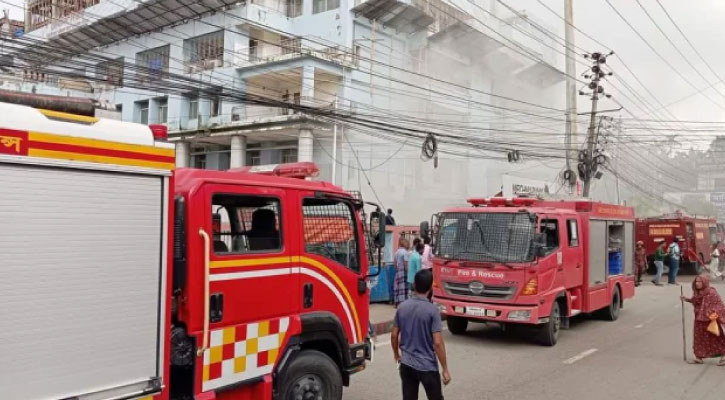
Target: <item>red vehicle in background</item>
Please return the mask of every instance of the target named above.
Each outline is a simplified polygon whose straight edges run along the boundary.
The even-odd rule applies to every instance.
[[[664,241],[667,247],[677,236],[682,255],[681,268],[695,274],[701,274],[705,265],[710,262],[713,243],[721,240],[722,231],[718,232],[718,225],[714,218],[693,217],[687,216],[678,211],[673,214],[637,219],[636,224],[636,241],[643,241],[648,257],[650,273],[654,271],[653,256],[658,245]]]
[[[432,235],[434,239],[434,271],[433,300],[446,317],[449,330],[455,335],[465,332],[469,322],[494,322],[505,326],[511,324],[535,327],[537,340],[544,345],[553,346],[557,342],[560,328],[569,326],[569,318],[581,313],[600,312],[606,319],[617,320],[624,299],[634,296],[634,210],[628,207],[577,200],[567,201],[546,201],[529,198],[469,199],[470,206],[450,208],[434,216]],[[428,236],[428,222],[421,223],[422,236]]]

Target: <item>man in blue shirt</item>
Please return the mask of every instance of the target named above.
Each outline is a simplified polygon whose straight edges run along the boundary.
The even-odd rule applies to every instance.
[[[413,287],[415,276],[422,268],[422,253],[424,249],[424,245],[422,243],[418,242],[414,248],[409,258],[408,265],[407,277],[407,281],[411,289],[411,293],[413,293]]]
[[[426,269],[416,273],[414,281],[414,295],[399,306],[396,312],[391,338],[394,357],[399,366],[402,384],[403,400],[417,400],[419,387],[422,383],[428,400],[443,400],[441,381],[441,376],[438,371],[438,361],[441,365],[443,384],[447,385],[451,379],[448,369],[445,347],[441,332],[441,319],[439,310],[426,298],[432,287],[433,278],[432,271]]]

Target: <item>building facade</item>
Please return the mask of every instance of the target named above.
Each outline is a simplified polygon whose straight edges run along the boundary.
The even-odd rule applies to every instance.
[[[511,14],[495,7],[496,1],[396,0],[251,0],[242,3],[206,0],[182,7],[172,7],[179,2],[126,0],[30,0],[26,14],[28,36],[51,43],[77,43],[76,55],[97,55],[104,60],[84,68],[85,79],[58,78],[27,66],[15,70],[14,79],[4,79],[2,88],[51,94],[84,95],[115,105],[125,121],[168,125],[170,139],[177,144],[177,166],[216,169],[312,160],[320,166],[321,177],[394,209],[399,222],[416,223],[443,207],[464,202],[466,197],[493,195],[501,190],[501,175],[514,167],[524,169],[527,177],[553,182],[561,165],[509,164],[499,150],[441,144],[437,162],[421,160],[421,133],[427,129],[481,137],[483,142],[506,141],[513,151],[520,136],[504,140],[509,133],[532,128],[520,114],[525,106],[511,98],[538,104],[553,105],[563,103],[563,76],[550,66],[562,64],[546,39],[535,33],[532,18],[522,13]],[[291,107],[259,105],[193,90],[181,93],[158,89],[171,74],[287,104]],[[353,123],[300,111],[296,104],[348,115],[369,122]],[[385,123],[415,127],[419,132],[415,138],[383,128]],[[563,123],[553,128],[551,132],[563,132]]]

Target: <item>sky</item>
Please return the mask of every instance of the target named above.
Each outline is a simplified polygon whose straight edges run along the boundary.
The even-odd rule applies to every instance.
[[[664,106],[686,97],[691,96],[668,107],[669,111],[679,120],[725,121],[725,83],[715,85],[719,92],[711,88],[704,91],[710,98],[693,94],[719,80],[698,58],[658,5],[657,0],[639,0],[674,43],[706,78],[707,83],[690,67],[657,29],[634,0],[609,0],[657,51],[694,86],[688,84],[660,59],[612,10],[605,0],[574,0],[574,25],[612,49],[605,49],[575,31],[575,44],[588,52],[612,50],[617,54],[609,60],[612,71],[634,86],[637,93],[647,97],[649,102],[660,107],[646,93],[633,76],[621,64],[622,59]],[[725,78],[725,52],[721,51],[722,39],[725,35],[725,0],[659,0],[709,64],[721,77]],[[557,36],[564,37],[564,22],[539,4],[538,0],[500,0],[517,9],[524,10],[556,31]],[[9,9],[13,18],[23,19],[23,0],[0,0],[0,8]],[[610,93],[633,113],[641,118],[651,117],[612,87]],[[563,16],[564,0],[540,0]],[[588,111],[588,102],[580,97],[579,111]],[[616,103],[604,101],[600,106],[605,109],[618,107]],[[558,60],[558,68],[564,69],[564,56]],[[578,64],[578,74],[582,73],[583,67]],[[8,2],[20,7],[11,7]],[[620,89],[624,88],[615,81]]]

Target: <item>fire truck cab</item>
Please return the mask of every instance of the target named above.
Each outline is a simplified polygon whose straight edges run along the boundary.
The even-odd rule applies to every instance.
[[[214,392],[219,399],[285,399],[306,398],[341,399],[343,385],[348,385],[350,375],[363,369],[371,354],[371,344],[368,335],[368,311],[369,297],[366,278],[368,268],[364,242],[364,232],[358,211],[363,205],[341,189],[327,183],[271,176],[269,171],[259,174],[246,172],[181,169],[176,172],[173,302],[171,337],[171,398]],[[302,167],[295,165],[286,169],[291,173],[306,175]],[[309,170],[317,169],[308,163]]]
[[[339,400],[351,375],[364,368],[373,355],[368,330],[368,263],[361,201],[332,184],[305,180],[317,170],[313,163],[301,163],[260,171],[174,170],[174,148],[165,142],[166,128],[111,121],[0,102],[0,314],[6,324],[0,332],[0,351],[8,361],[0,365],[0,384],[4,398],[33,400],[50,399],[98,400],[323,399]],[[384,218],[377,218],[376,230],[384,229]]]
[[[451,208],[434,216],[432,234],[434,241],[434,285],[433,300],[447,318],[448,329],[454,334],[464,333],[469,322],[495,322],[503,325],[514,324],[536,326],[538,342],[550,346],[557,343],[560,327],[568,327],[569,318],[581,313],[599,312],[609,320],[617,320],[624,299],[634,296],[633,257],[634,217],[632,208],[586,201],[546,201],[529,198],[469,199],[470,207]],[[428,223],[421,223],[421,232],[428,232]]]

